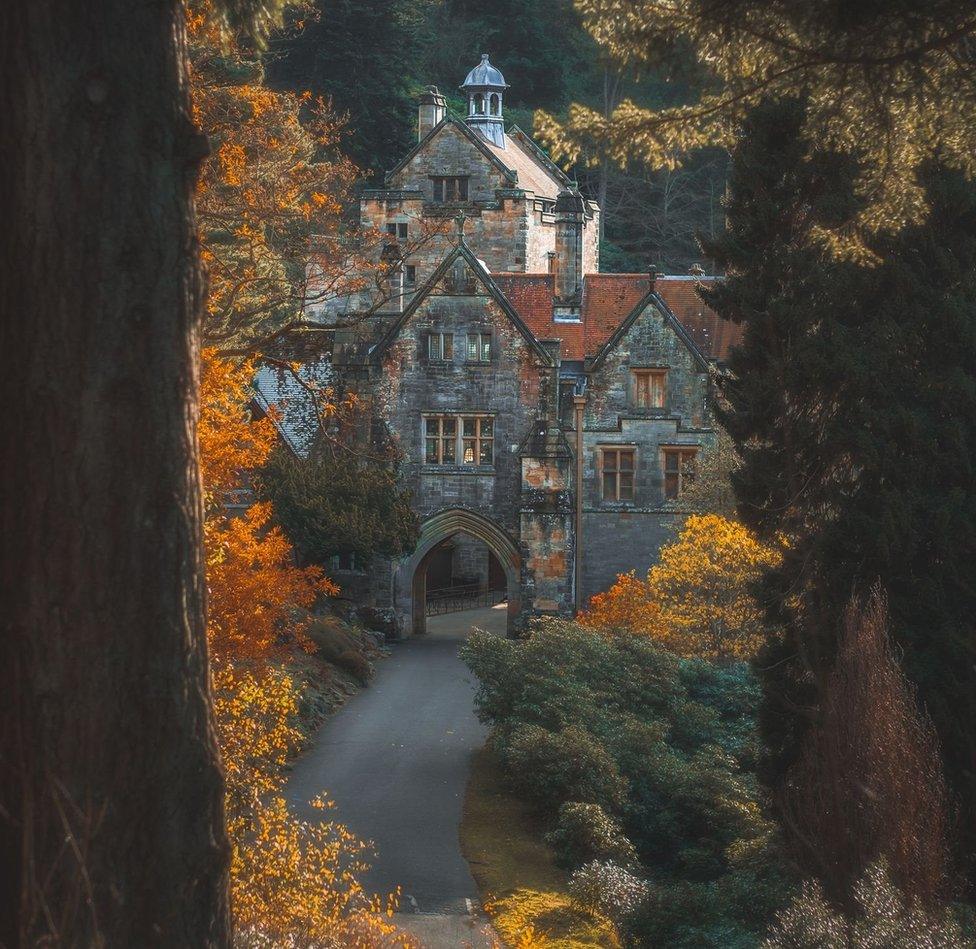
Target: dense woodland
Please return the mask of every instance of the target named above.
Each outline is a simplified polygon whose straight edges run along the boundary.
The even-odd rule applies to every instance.
[[[241,0],[143,5],[104,0],[77,8],[30,2],[0,9],[6,133],[0,141],[7,226],[1,236],[6,458],[1,568],[10,597],[0,652],[0,805],[0,943],[11,947],[184,945],[226,947],[410,945],[388,918],[397,896],[364,892],[365,846],[336,821],[298,821],[281,798],[287,766],[304,743],[326,677],[368,678],[376,640],[328,612],[336,590],[322,563],[338,552],[396,554],[413,548],[418,525],[396,483],[396,453],[352,437],[360,405],[309,381],[322,436],[305,467],[275,451],[274,419],[251,412],[249,380],[283,328],[300,317],[312,237],[335,236],[337,252],[319,259],[333,294],[371,280],[367,236],[350,232],[344,213],[363,170],[377,176],[411,143],[415,93],[430,81],[449,92],[484,48],[506,69],[514,121],[529,126],[607,203],[606,263],[626,269],[705,262],[727,276],[702,297],[745,333],[714,393],[724,430],[685,499],[697,506],[654,566],[638,562],[573,621],[539,623],[515,640],[476,634],[465,647],[494,764],[566,875],[565,892],[503,898],[492,910],[499,935],[521,949],[553,944],[553,905],[579,945],[646,947],[951,947],[976,945],[976,498],[972,468],[976,457],[976,9],[957,0],[846,5],[806,0],[689,0],[680,19],[656,0],[335,3],[314,16]],[[237,517],[233,499],[256,487],[259,500]]]

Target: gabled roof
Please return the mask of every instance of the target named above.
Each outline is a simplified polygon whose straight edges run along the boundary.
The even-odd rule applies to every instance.
[[[595,355],[647,293],[650,286],[648,274],[591,274],[585,276],[581,308],[581,315],[584,325],[584,355]]]
[[[333,370],[329,356],[321,356],[303,362],[295,369],[287,369],[282,365],[259,364],[252,384],[255,400],[263,411],[271,415],[274,424],[283,440],[298,458],[307,458],[319,429],[319,413],[312,390],[324,388],[333,382]]]
[[[385,180],[387,184],[400,171],[438,135],[448,126],[456,128],[477,148],[484,154],[486,158],[504,174],[511,178],[514,186],[517,176],[515,171],[509,168],[494,155],[485,139],[469,127],[463,119],[452,112],[448,110],[442,120],[430,130],[426,136],[415,144],[397,164],[385,174]]]
[[[698,347],[708,358],[723,362],[727,360],[732,348],[740,343],[743,333],[742,325],[721,318],[716,312],[705,305],[697,293],[696,286],[700,284],[706,285],[722,278],[714,277],[674,276],[659,276],[656,282],[656,291],[692,338]]]
[[[700,278],[693,276],[657,277],[652,295],[648,274],[590,274],[585,276],[579,323],[554,319],[552,295],[554,291],[553,277],[547,274],[497,273],[493,277],[538,339],[558,339],[562,340],[561,359],[580,360],[600,354],[612,338],[617,343],[629,326],[650,302],[654,302],[666,317],[674,321],[681,336],[694,350],[697,358],[723,361],[741,337],[741,327],[724,320],[702,303],[694,287],[700,282],[719,278]]]
[[[548,365],[553,365],[552,355],[539,343],[539,338],[526,323],[507,298],[505,294],[481,262],[468,247],[462,238],[415,294],[408,306],[389,327],[370,354],[377,361],[390,345],[413,314],[447,273],[452,264],[460,257],[464,259],[477,279],[486,289],[489,295],[518,330],[539,358]]]
[[[512,187],[518,187],[546,198],[555,199],[560,191],[571,182],[519,128],[513,127],[505,137],[505,147],[501,147],[487,140],[471,128],[464,119],[448,111],[443,119],[398,162],[385,176],[387,184],[448,125],[455,127],[500,171],[510,180]]]
[[[707,360],[687,331],[677,319],[655,289],[651,289],[641,297],[630,312],[601,347],[592,360],[592,368],[598,368],[626,335],[638,318],[647,310],[648,306],[653,306],[662,313],[665,320],[684,343],[693,357],[702,369],[707,369]]]
[[[536,337],[541,340],[559,339],[561,343],[560,355],[562,360],[578,360],[583,358],[583,322],[566,322],[554,320],[555,276],[550,274],[496,273],[492,277]]]

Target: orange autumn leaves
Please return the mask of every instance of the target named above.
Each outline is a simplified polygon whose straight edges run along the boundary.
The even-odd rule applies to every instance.
[[[204,333],[206,342],[239,352],[249,351],[256,342],[302,317],[304,308],[356,288],[363,282],[356,272],[356,256],[341,237],[343,207],[356,183],[357,169],[339,151],[342,123],[323,101],[313,101],[310,95],[270,89],[263,84],[263,66],[252,50],[240,48],[220,26],[210,0],[191,0],[188,25],[194,119],[210,140],[211,156],[202,166],[196,197],[202,257],[210,277]],[[316,277],[312,283],[308,264],[314,255]]]
[[[248,407],[253,365],[222,360],[214,350],[205,350],[202,357],[201,410],[198,432],[207,516],[204,528],[209,601],[208,638],[211,652],[214,719],[226,777],[226,824],[231,846],[231,892],[235,923],[241,944],[256,947],[314,945],[373,946],[407,944],[388,921],[394,902],[367,894],[358,881],[368,847],[335,821],[301,821],[290,814],[282,794],[286,767],[304,741],[297,724],[301,687],[283,664],[297,649],[312,648],[304,634],[307,612],[318,596],[336,591],[318,567],[300,568],[295,564],[292,547],[280,529],[271,525],[271,505],[258,503],[236,517],[224,504],[246,484],[247,472],[265,462],[276,440],[271,419],[252,420]]]
[[[214,350],[204,351],[201,380],[201,416],[198,428],[200,444],[201,470],[208,513],[204,527],[209,608],[208,632],[211,654],[215,661],[268,659],[290,641],[309,647],[301,624],[294,617],[295,608],[309,610],[318,596],[333,594],[337,589],[318,567],[299,568],[295,564],[291,545],[278,526],[271,526],[271,505],[255,504],[239,517],[229,517],[223,504],[230,493],[243,487],[246,473],[265,462],[277,438],[271,418],[252,422],[247,407],[252,364],[236,365],[220,358]]]
[[[641,579],[633,572],[619,576],[615,584],[607,591],[594,597],[579,621],[590,628],[627,631],[650,637],[681,656],[714,659],[748,659],[755,655],[768,632],[763,619],[763,609],[754,596],[754,586],[765,570],[777,566],[782,555],[778,548],[761,545],[743,525],[715,514],[688,517],[676,541],[662,548],[659,562]]]

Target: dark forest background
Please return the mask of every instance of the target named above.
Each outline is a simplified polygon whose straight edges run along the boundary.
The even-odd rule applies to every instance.
[[[656,74],[636,74],[607,59],[583,28],[570,0],[381,0],[316,0],[314,14],[298,17],[272,44],[267,66],[270,84],[325,97],[346,121],[345,151],[362,169],[373,187],[415,141],[416,99],[425,85],[436,84],[456,112],[465,112],[457,87],[485,51],[510,84],[505,105],[506,120],[531,133],[535,108],[563,116],[573,101],[607,112],[626,97],[645,107],[678,104],[695,96],[697,77],[691,67],[675,70],[672,58],[668,81]],[[679,273],[698,263],[710,274],[715,268],[699,247],[698,236],[713,238],[721,228],[727,161],[724,152],[703,151],[675,170],[656,170],[636,165],[623,170],[606,161],[588,167],[585,161],[567,170],[604,209],[600,269],[613,272],[643,272],[651,263],[664,272]]]

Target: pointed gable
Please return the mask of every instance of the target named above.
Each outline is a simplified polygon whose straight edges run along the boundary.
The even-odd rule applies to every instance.
[[[586,274],[579,322],[556,319],[553,308],[554,280],[549,274],[502,273],[494,275],[494,279],[526,324],[539,339],[561,339],[561,359],[576,360],[597,356],[629,318],[636,318],[647,303],[654,302],[677,324],[677,329],[702,358],[722,362],[726,360],[732,347],[741,340],[742,328],[722,318],[702,302],[696,291],[697,284],[720,278],[701,278],[694,276],[660,276],[655,280],[654,295],[649,295],[650,283],[648,274]]]
[[[404,326],[421,305],[453,270],[460,260],[466,266],[472,278],[485,288],[487,294],[502,310],[539,358],[546,364],[552,364],[552,357],[540,343],[537,335],[528,325],[481,262],[461,240],[445,258],[415,295],[404,311],[389,327],[371,353],[373,360],[379,360]]]
[[[671,311],[693,339],[698,347],[707,358],[722,362],[727,360],[733,347],[740,343],[743,332],[743,326],[721,318],[716,312],[705,305],[698,294],[696,287],[700,284],[707,285],[721,278],[715,277],[675,276],[664,276],[657,279],[655,289]]]
[[[584,348],[586,355],[595,355],[610,338],[650,289],[649,275],[645,274],[592,274],[585,277],[581,311],[581,316],[584,326]]]

